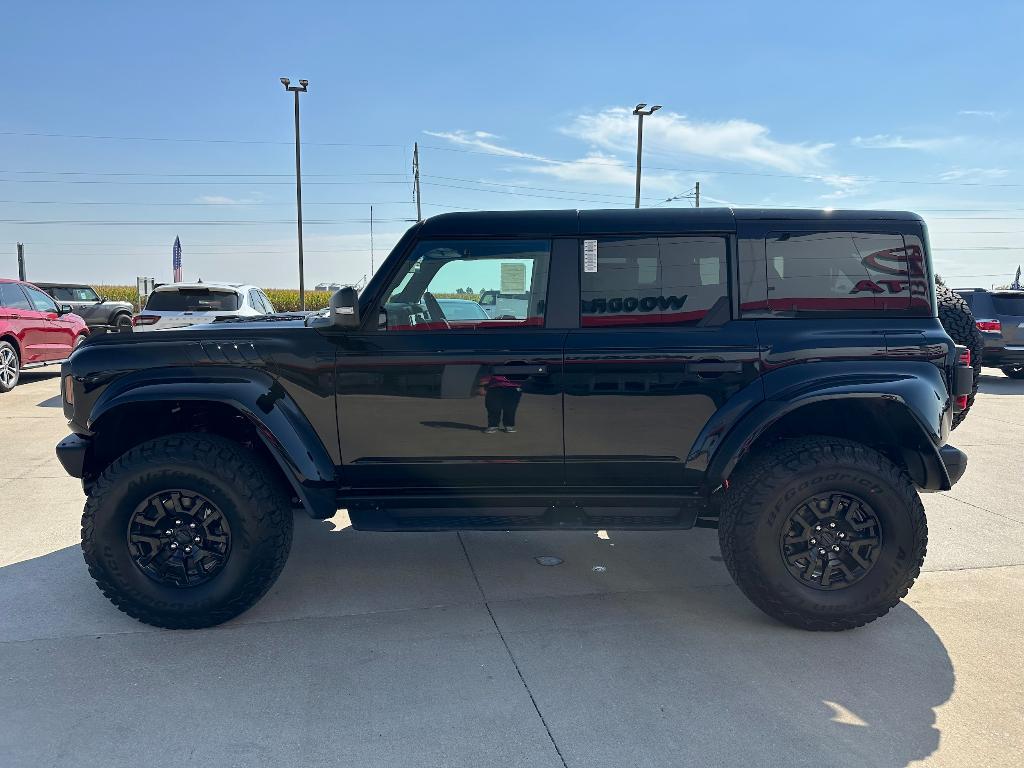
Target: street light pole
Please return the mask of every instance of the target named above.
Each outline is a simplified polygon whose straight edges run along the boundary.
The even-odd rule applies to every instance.
[[[655,105],[647,109],[647,103],[637,104],[632,114],[638,116],[637,158],[636,163],[635,204],[635,208],[640,208],[641,176],[642,154],[643,126],[643,120],[645,116],[649,116],[661,108],[661,105]]]
[[[305,311],[306,307],[305,300],[304,271],[303,237],[301,183],[301,158],[299,94],[307,91],[308,81],[304,79],[299,81],[299,86],[291,86],[289,78],[283,77],[279,79],[286,89],[294,94],[295,159],[296,165],[297,230],[298,234],[299,299],[300,311]]]

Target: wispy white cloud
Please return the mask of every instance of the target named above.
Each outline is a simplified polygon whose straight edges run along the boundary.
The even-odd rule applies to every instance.
[[[547,159],[541,156],[513,149],[503,146],[495,141],[502,137],[483,131],[475,131],[457,130],[455,131],[423,131],[428,135],[447,140],[454,144],[501,156],[544,161]]]
[[[194,202],[212,205],[233,205],[250,204],[260,201],[253,198],[235,198],[219,195],[203,195],[196,198]]]
[[[963,142],[963,137],[927,138],[906,138],[899,135],[877,134],[872,136],[864,137],[858,136],[853,138],[852,144],[865,149],[903,149],[923,151],[938,151],[952,147]]]
[[[998,179],[1008,176],[1009,170],[1000,168],[962,168],[956,167],[940,174],[940,179],[946,181],[982,181]]]
[[[749,164],[793,174],[808,173],[826,166],[826,152],[835,145],[831,143],[786,143],[770,138],[768,127],[743,119],[709,122],[691,120],[684,115],[671,112],[659,112],[644,122],[645,145],[660,153],[680,157],[686,155]],[[628,108],[616,107],[594,113],[577,115],[561,132],[585,141],[598,148],[614,152],[627,151],[635,143],[636,119]]]
[[[992,110],[965,109],[957,111],[957,115],[964,116],[983,117],[991,119],[1000,119],[1005,113]]]
[[[584,157],[570,161],[559,161],[547,160],[543,164],[525,167],[526,171],[573,183],[606,185],[630,188],[635,181],[635,169],[632,163],[628,164],[617,157],[597,151],[592,151]],[[676,173],[644,172],[643,182],[645,190],[671,191],[678,187],[680,182]]]

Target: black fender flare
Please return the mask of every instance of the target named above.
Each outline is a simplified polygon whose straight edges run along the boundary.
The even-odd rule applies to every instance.
[[[280,468],[309,515],[322,520],[336,513],[336,468],[320,438],[301,410],[280,384],[266,372],[235,368],[206,368],[199,374],[187,368],[161,368],[157,378],[144,371],[136,372],[118,379],[99,396],[91,410],[88,427],[93,433],[103,419],[122,407],[133,404],[186,401],[219,403],[232,408],[249,421]]]
[[[765,398],[755,404],[748,396],[745,409],[723,407],[705,426],[688,454],[687,467],[705,471],[704,492],[710,494],[726,482],[738,464],[757,444],[759,440],[788,417],[835,411],[845,419],[848,415],[857,421],[848,428],[870,434],[871,430],[878,430],[878,440],[863,440],[869,445],[885,441],[886,447],[896,452],[916,485],[923,490],[949,490],[952,484],[939,452],[949,433],[952,407],[941,369],[927,362],[878,361],[874,363],[853,366],[840,362],[818,362],[813,364],[788,366],[762,376]]]

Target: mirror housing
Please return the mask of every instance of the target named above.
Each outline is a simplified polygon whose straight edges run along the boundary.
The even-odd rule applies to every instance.
[[[360,328],[361,320],[359,312],[358,293],[354,287],[346,286],[335,292],[330,299],[327,316],[314,318],[310,324],[311,326],[323,329],[330,327],[340,330],[354,330]]]
[[[69,304],[57,304],[58,313],[57,311],[58,316],[62,316],[73,312],[73,307]]]

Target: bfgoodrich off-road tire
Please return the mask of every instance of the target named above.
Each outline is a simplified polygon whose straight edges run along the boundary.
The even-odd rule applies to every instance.
[[[175,434],[141,444],[120,457],[103,472],[91,490],[82,517],[82,548],[89,571],[105,595],[121,610],[142,622],[166,628],[199,628],[219,624],[245,611],[262,597],[281,573],[291,547],[293,524],[290,494],[284,489],[275,472],[261,457],[224,438],[203,434]]]
[[[984,344],[981,332],[977,329],[973,315],[965,300],[959,295],[945,286],[936,285],[936,295],[940,322],[946,332],[954,342],[967,347],[971,353],[971,362],[974,372],[972,390],[968,397],[967,406],[962,412],[953,414],[952,428],[956,428],[966,417],[975,400],[979,385]]]
[[[918,575],[926,552],[927,528],[923,506],[908,476],[882,455],[858,443],[830,437],[811,437],[779,441],[747,461],[735,474],[722,502],[719,530],[723,558],[735,582],[754,604],[776,619],[801,629],[834,631],[859,627],[885,614],[905,596]],[[839,572],[847,564],[853,565],[853,571]],[[813,554],[802,559],[804,548]]]

